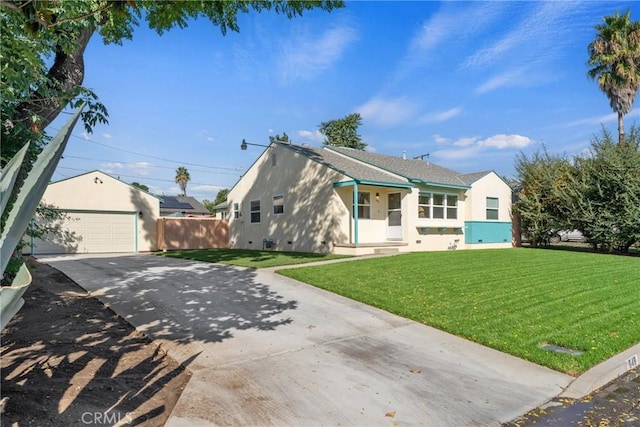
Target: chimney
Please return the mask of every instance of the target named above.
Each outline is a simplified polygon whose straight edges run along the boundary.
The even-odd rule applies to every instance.
[[[406,153],[408,152],[404,151],[402,153],[402,159],[406,160]]]

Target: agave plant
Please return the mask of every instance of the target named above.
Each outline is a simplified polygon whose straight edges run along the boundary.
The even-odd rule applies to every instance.
[[[69,121],[42,151],[37,158],[21,187],[13,204],[8,203],[10,197],[16,184],[16,179],[28,148],[27,144],[10,160],[2,171],[0,178],[0,205],[2,216],[9,209],[8,216],[0,237],[0,266],[3,277],[10,261],[32,218],[57,165],[62,156],[72,130],[77,122],[84,106],[81,106]],[[22,296],[32,281],[31,276],[25,264],[22,263],[10,286],[0,287],[0,329],[1,331],[24,304]]]

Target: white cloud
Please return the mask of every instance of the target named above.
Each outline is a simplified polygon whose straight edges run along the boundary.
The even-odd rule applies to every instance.
[[[326,30],[321,34],[294,37],[283,46],[278,64],[281,79],[286,82],[311,79],[323,71],[329,68],[341,58],[347,49],[357,38],[356,30],[348,26],[337,26]]]
[[[115,173],[116,170],[123,174],[131,172],[139,176],[144,176],[149,175],[149,171],[154,167],[151,163],[146,162],[128,163],[112,162],[100,164],[100,170],[101,170],[107,173]]]
[[[136,162],[131,166],[131,170],[138,175],[143,176],[149,175],[149,170],[154,167],[153,166],[153,165],[147,162]]]
[[[102,134],[103,138],[108,140],[112,138],[112,135],[108,133],[104,133]]]
[[[414,116],[416,108],[414,103],[405,98],[385,99],[374,97],[364,104],[354,109],[360,113],[363,119],[369,123],[384,127],[394,126],[406,121]]]
[[[448,149],[438,150],[432,153],[431,154],[435,157],[446,160],[457,160],[474,157],[481,151],[481,147],[476,145],[459,149]]]
[[[599,116],[590,117],[570,122],[565,125],[567,127],[572,127],[584,125],[598,125],[617,121],[617,113],[613,112],[605,115]],[[636,118],[640,116],[640,108],[635,108],[628,113],[625,117],[636,117]]]
[[[483,94],[502,87],[512,87],[524,83],[526,84],[531,82],[527,78],[527,74],[524,68],[520,67],[520,68],[509,70],[491,78],[476,88],[475,92],[478,94]],[[529,74],[528,78],[530,79],[531,75]]]
[[[441,136],[441,135],[436,134],[432,136],[433,141],[437,144],[447,144],[449,141],[449,139]]]
[[[300,130],[296,132],[300,137],[317,142],[322,142],[324,139],[324,135],[322,135],[319,131],[319,130],[312,131],[306,130]]]
[[[89,136],[88,132],[84,131],[81,135],[83,139],[88,140],[89,140]]]
[[[452,144],[455,146],[464,147],[472,145],[477,143],[478,139],[477,137],[464,137],[457,140]]]
[[[104,163],[100,164],[100,170],[104,170],[123,169],[124,167],[125,166],[121,163],[117,162],[117,163],[110,162],[108,163]]]
[[[517,24],[512,30],[489,46],[480,49],[468,57],[463,64],[463,68],[474,68],[493,65],[497,62],[507,60],[511,62],[515,60],[522,63],[530,63],[536,61],[547,61],[562,52],[561,46],[568,41],[569,37],[563,36],[575,25],[577,8],[578,4],[571,2],[542,2],[531,4],[536,9],[522,15],[527,18]]]
[[[430,113],[423,116],[419,119],[420,122],[425,123],[438,123],[446,121],[458,115],[462,112],[462,108],[452,108],[448,110],[434,113]]]
[[[396,77],[401,79],[417,69],[432,63],[440,55],[431,53],[440,48],[451,49],[451,46],[457,43],[463,43],[468,39],[476,36],[484,31],[492,28],[492,24],[501,16],[508,5],[504,2],[473,2],[464,4],[456,2],[442,2],[440,10],[431,16],[416,33],[410,42],[406,56],[399,66]]]
[[[442,141],[442,145],[448,145],[453,146],[450,148],[444,148],[431,153],[433,157],[445,160],[460,160],[474,157],[490,150],[521,149],[533,143],[531,139],[525,136],[515,134],[511,135],[497,134],[484,139],[476,137],[464,137],[452,142],[448,139],[437,135],[433,138],[437,137],[436,141]]]
[[[513,148],[517,148],[521,149],[533,143],[531,139],[525,136],[515,134],[511,135],[499,134],[490,137],[484,140],[479,141],[478,144],[480,146],[489,147],[493,147],[498,149]]]
[[[221,186],[215,185],[195,185],[197,186],[189,187],[187,188],[188,192],[199,193],[210,193],[217,194],[221,189],[226,188]]]

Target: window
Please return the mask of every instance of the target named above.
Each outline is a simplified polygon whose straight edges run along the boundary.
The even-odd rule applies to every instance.
[[[276,195],[274,196],[273,197],[273,214],[276,215],[283,214],[284,212],[284,195]]]
[[[446,198],[446,218],[449,219],[457,219],[457,208],[458,196],[456,195],[447,195]]]
[[[235,219],[239,219],[241,215],[239,205],[239,203],[234,203],[233,205],[234,217]]]
[[[498,220],[499,218],[499,198],[487,197],[486,200],[486,219],[489,220]]]
[[[370,219],[370,192],[358,192],[358,203],[357,210],[359,219]]]
[[[250,222],[253,223],[260,223],[260,200],[252,200],[254,201],[250,201]]]
[[[458,205],[458,196],[450,194],[430,193],[420,193],[418,203],[418,218],[427,219],[457,219]]]
[[[444,207],[445,199],[445,194],[440,194],[434,193],[433,195],[432,204],[433,214],[432,218],[437,219],[444,219],[445,217],[444,215],[445,211]]]
[[[418,218],[431,218],[431,193],[419,193],[418,210]]]

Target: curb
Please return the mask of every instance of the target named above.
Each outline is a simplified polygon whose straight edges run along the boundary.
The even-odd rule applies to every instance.
[[[639,366],[640,362],[640,343],[639,343],[588,370],[571,382],[563,392],[557,397],[576,399],[580,399],[611,382],[628,371]]]

